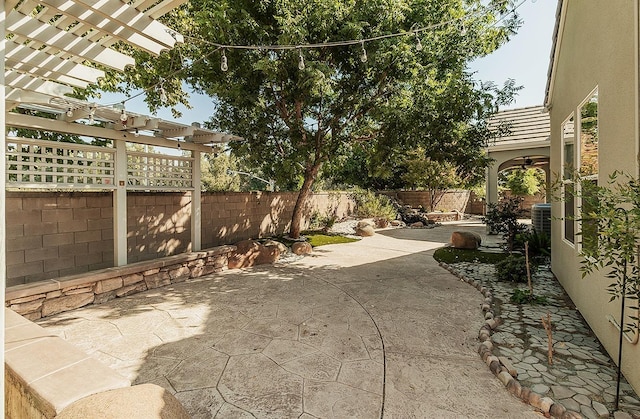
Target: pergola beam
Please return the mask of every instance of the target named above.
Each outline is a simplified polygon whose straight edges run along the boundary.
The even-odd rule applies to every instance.
[[[111,49],[105,47],[97,43],[86,40],[83,38],[57,28],[13,10],[7,17],[7,30],[28,40],[35,41],[59,51],[72,54],[80,58],[84,58],[114,69],[123,71],[127,65],[135,65],[135,61],[133,58]]]
[[[64,121],[8,112],[6,115],[6,123],[7,127],[25,128],[65,133],[75,135],[92,137],[120,141],[124,141],[161,147],[178,148],[178,141],[141,134],[137,137],[131,132],[93,126]],[[211,148],[203,145],[185,142],[181,142],[180,147],[185,150],[189,150],[208,153],[211,152]]]

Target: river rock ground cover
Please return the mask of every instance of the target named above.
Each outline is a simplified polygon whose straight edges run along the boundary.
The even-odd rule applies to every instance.
[[[547,396],[563,404],[566,408],[580,413],[586,418],[607,418],[614,408],[617,370],[614,363],[551,272],[549,266],[541,266],[533,276],[534,295],[546,297],[546,304],[515,304],[510,301],[515,288],[526,289],[527,285],[502,282],[495,278],[494,264],[467,262],[448,264],[457,275],[479,281],[493,292],[495,316],[504,320],[492,336],[495,354],[509,359],[517,371],[517,378],[523,386],[527,386],[540,395]],[[631,417],[640,419],[640,400],[630,385],[623,379],[621,386],[620,407]],[[548,315],[552,318],[553,356],[551,366],[548,361],[548,337],[541,320]],[[614,417],[626,417],[620,413]]]

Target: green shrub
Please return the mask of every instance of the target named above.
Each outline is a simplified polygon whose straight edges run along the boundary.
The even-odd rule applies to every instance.
[[[337,220],[337,216],[333,214],[323,214],[315,210],[310,217],[309,228],[311,230],[321,230],[326,232],[331,229]]]
[[[506,281],[520,283],[527,283],[527,273],[525,257],[514,255],[509,255],[507,258],[495,264],[496,278],[501,281]]]
[[[526,227],[522,224],[518,223],[518,218],[522,217],[523,213],[521,206],[521,198],[511,197],[502,200],[498,203],[489,203],[487,213],[483,220],[489,227],[491,231],[502,235],[505,242],[505,246],[507,251],[511,252],[514,248],[515,239],[517,234],[524,232]]]
[[[514,246],[515,249],[524,250],[525,242],[528,242],[529,256],[533,258],[543,258],[551,255],[551,241],[548,235],[544,232],[537,233],[535,230],[517,234],[515,239]]]
[[[547,304],[547,299],[543,296],[537,296],[533,294],[528,290],[524,289],[515,289],[510,299],[511,302],[515,304]]]
[[[373,191],[357,188],[350,194],[356,203],[356,216],[360,218],[381,218],[389,220],[396,219],[397,213],[389,197],[382,195],[376,195]]]

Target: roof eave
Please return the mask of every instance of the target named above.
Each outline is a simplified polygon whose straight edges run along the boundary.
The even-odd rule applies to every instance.
[[[566,4],[565,0],[558,0],[558,3],[556,13],[556,21],[554,31],[552,37],[552,46],[550,55],[550,59],[547,77],[547,82],[545,92],[544,107],[547,112],[551,109],[551,101],[554,87],[555,69],[560,49],[560,41],[562,37],[564,27],[564,23]]]

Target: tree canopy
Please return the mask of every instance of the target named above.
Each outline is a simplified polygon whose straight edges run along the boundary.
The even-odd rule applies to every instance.
[[[217,99],[218,108],[202,111],[212,114],[208,127],[231,132],[246,140],[234,146],[234,152],[284,188],[300,190],[291,225],[291,237],[299,236],[304,204],[325,164],[328,172],[339,173],[341,163],[353,171],[381,179],[394,178],[403,167],[395,164],[404,151],[420,146],[431,160],[452,163],[461,178],[470,182],[483,175],[487,160],[480,151],[493,134],[485,125],[486,118],[502,104],[509,102],[517,88],[510,82],[500,89],[489,83],[477,83],[467,68],[469,61],[490,53],[509,39],[519,25],[512,0],[375,0],[359,1],[315,0],[301,1],[279,0],[192,0],[166,18],[168,24],[187,37],[188,42],[155,60],[148,60],[133,74],[124,76],[125,86],[162,85],[165,96],[152,88],[146,101],[153,107],[187,101],[181,85],[183,81]],[[145,53],[136,53],[142,61]]]

